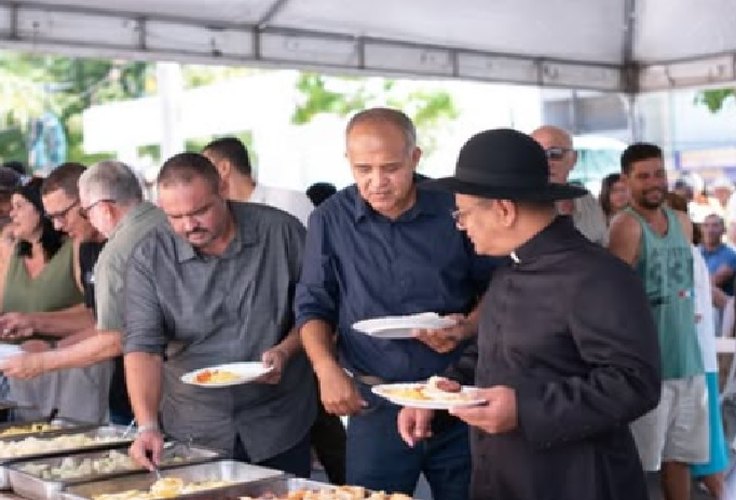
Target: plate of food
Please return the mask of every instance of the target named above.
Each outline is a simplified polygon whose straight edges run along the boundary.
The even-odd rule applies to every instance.
[[[5,359],[21,353],[23,352],[22,348],[19,345],[7,343],[0,343],[0,360],[5,360]]]
[[[199,369],[185,374],[181,377],[182,382],[193,385],[211,388],[225,387],[252,382],[273,369],[273,367],[266,366],[261,362],[236,362]]]
[[[426,312],[417,314],[402,316],[390,316],[359,321],[353,324],[353,329],[373,337],[385,339],[409,339],[414,338],[414,330],[423,329],[438,329],[447,328],[455,325],[457,320],[450,318],[441,316],[433,312]]]
[[[477,396],[476,392],[478,388],[470,386],[462,386],[443,377],[434,376],[426,382],[383,384],[372,387],[372,392],[377,395],[386,399],[399,406],[427,409],[446,410],[456,407],[465,407],[478,406],[486,403],[487,401]]]

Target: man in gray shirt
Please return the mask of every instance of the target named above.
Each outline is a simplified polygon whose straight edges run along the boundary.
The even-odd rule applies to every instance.
[[[257,204],[227,202],[225,187],[211,161],[196,153],[181,153],[165,162],[157,180],[160,205],[172,226],[153,230],[135,249],[127,268],[124,351],[128,388],[140,432],[129,453],[137,461],[150,469],[160,458],[163,442],[158,426],[159,408],[165,432],[175,438],[188,439],[231,451],[234,457],[307,477],[310,471],[309,431],[316,413],[316,394],[312,374],[293,325],[292,303],[294,287],[299,276],[305,230],[296,218],[278,210]],[[274,368],[267,376],[253,383],[216,389],[187,385],[180,380],[182,375],[196,369],[237,361],[260,361]]]

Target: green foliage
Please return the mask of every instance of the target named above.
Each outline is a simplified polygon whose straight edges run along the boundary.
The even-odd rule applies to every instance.
[[[374,81],[363,78],[333,78],[311,73],[302,73],[297,83],[297,90],[301,93],[302,103],[297,106],[291,118],[292,124],[301,125],[308,123],[316,116],[322,113],[329,113],[344,117],[352,113],[371,106],[384,105],[403,110],[413,121],[417,129],[419,144],[426,154],[431,154],[437,147],[437,140],[446,124],[458,116],[458,112],[448,92],[424,90],[403,93],[394,79],[378,79],[379,85],[371,85]]]
[[[0,130],[10,127],[26,131],[32,119],[49,110],[58,115],[66,133],[68,145],[68,160],[89,164],[113,156],[109,154],[86,155],[82,149],[81,112],[91,105],[146,95],[151,89],[151,64],[143,62],[123,62],[104,60],[69,58],[57,56],[6,53],[0,60],[0,77],[4,82],[0,107]],[[0,158],[10,157],[11,151],[0,144]],[[20,155],[23,161],[27,161],[27,150]],[[16,142],[11,147],[16,149],[21,146]],[[21,147],[26,148],[24,140]]]
[[[151,158],[153,162],[157,164],[161,162],[161,149],[160,145],[156,144],[147,145],[138,147],[137,152],[138,156],[143,157],[147,156]]]
[[[338,92],[327,89],[325,77],[312,73],[302,73],[297,84],[297,88],[302,94],[305,99],[303,104],[297,106],[292,117],[292,123],[299,125],[305,124],[312,120],[318,113],[330,113],[345,116],[350,113],[364,108],[369,97],[365,87],[358,87],[351,93]]]
[[[239,67],[227,66],[193,65],[183,65],[182,70],[183,85],[185,89],[194,88],[215,83],[214,82],[257,74],[263,70]]]
[[[438,140],[445,125],[458,117],[458,112],[454,105],[452,98],[447,92],[441,91],[430,92],[426,91],[416,91],[409,94],[404,102],[395,102],[395,107],[402,109],[412,118],[418,131],[418,142],[425,155],[429,155],[438,148]]]
[[[27,153],[25,145],[25,140],[22,131],[16,127],[0,130],[0,158],[3,162],[13,160],[25,163],[27,159]]]
[[[695,97],[695,103],[706,106],[711,113],[716,113],[721,110],[724,104],[729,98],[733,98],[735,94],[735,89],[731,88],[724,88],[722,89],[712,89],[700,91]]]
[[[446,124],[458,116],[458,112],[449,93],[442,91],[416,90],[408,93],[402,91],[393,79],[381,79],[378,85],[371,86],[372,81],[362,78],[331,78],[311,73],[302,73],[296,86],[302,97],[302,103],[296,107],[291,122],[298,125],[306,124],[320,113],[330,113],[344,117],[349,114],[373,105],[383,104],[402,110],[413,120],[418,132],[418,142],[426,154],[430,154],[437,148],[437,140]]]

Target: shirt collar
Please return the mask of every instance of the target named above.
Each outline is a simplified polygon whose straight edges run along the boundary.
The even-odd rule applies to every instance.
[[[568,249],[580,245],[581,241],[570,216],[557,216],[550,224],[515,250],[509,255],[515,264],[523,264],[541,255],[552,253],[558,251]]]
[[[709,255],[713,255],[718,253],[721,252],[726,245],[724,243],[720,243],[720,244],[713,249],[714,250],[709,250],[705,248],[705,246],[701,244],[700,247],[703,253]]]
[[[414,220],[421,215],[431,215],[442,214],[444,211],[449,218],[450,212],[446,211],[444,204],[436,202],[436,197],[443,194],[437,191],[422,188],[421,184],[417,184],[415,179],[416,198],[415,203],[395,221],[410,221]],[[355,190],[355,221],[359,222],[367,217],[371,215],[381,217],[362,197],[356,186],[353,186]]]
[[[243,248],[255,244],[258,240],[258,234],[257,227],[254,220],[248,216],[241,219],[238,217],[239,207],[247,204],[228,201],[228,210],[233,218],[235,229],[235,234],[233,239],[228,245],[224,253],[218,257],[226,259],[238,255]],[[175,234],[174,243],[179,264],[200,257],[200,255],[191,244],[190,244],[181,236]]]
[[[110,234],[107,241],[113,240],[117,234],[119,234],[124,228],[134,224],[135,221],[147,215],[151,210],[155,210],[159,209],[149,202],[147,201],[143,201],[131,209],[126,213]]]

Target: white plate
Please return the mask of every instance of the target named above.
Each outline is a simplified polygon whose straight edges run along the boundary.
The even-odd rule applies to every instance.
[[[0,360],[2,360],[9,357],[23,352],[20,346],[15,344],[0,343]]]
[[[274,367],[266,367],[260,362],[238,362],[208,367],[186,373],[181,377],[181,381],[185,383],[202,387],[213,388],[224,387],[242,384],[250,382],[271,371]],[[238,379],[229,382],[217,383],[203,383],[197,382],[196,377],[205,370],[224,370],[238,375]]]
[[[353,324],[354,329],[373,337],[385,339],[407,339],[414,338],[413,330],[418,329],[439,329],[451,327],[456,324],[456,320],[445,317],[441,317],[436,313],[430,312],[404,316],[392,316],[359,321]]]
[[[399,406],[416,408],[440,410],[446,410],[459,407],[469,407],[481,405],[487,402],[483,399],[472,398],[465,400],[446,400],[442,399],[424,400],[420,400],[409,398],[404,398],[388,393],[387,390],[396,389],[407,389],[414,388],[426,385],[425,383],[399,383],[395,384],[383,384],[372,387],[372,392],[377,395],[386,399]],[[478,388],[470,386],[463,386],[461,392],[466,394],[471,393]]]

